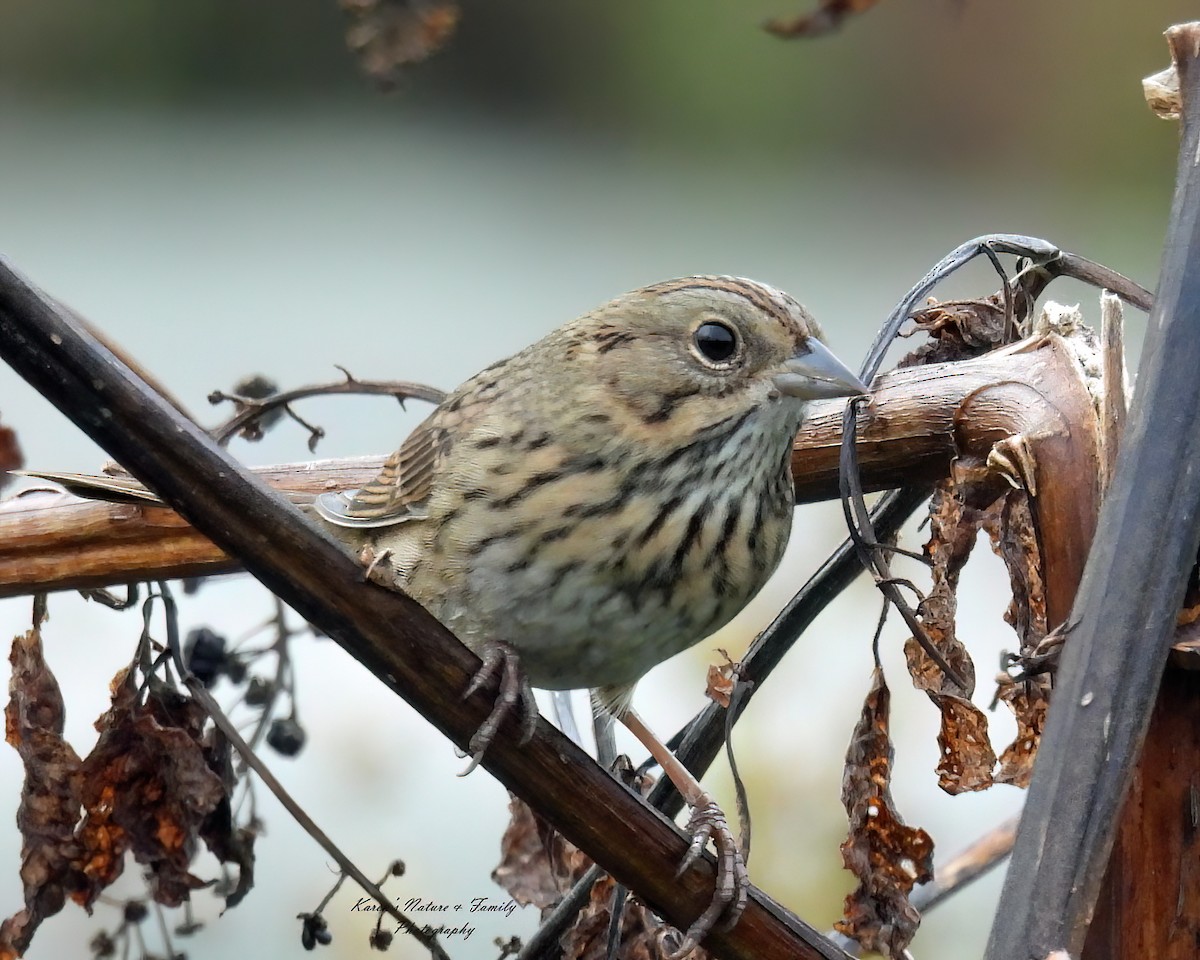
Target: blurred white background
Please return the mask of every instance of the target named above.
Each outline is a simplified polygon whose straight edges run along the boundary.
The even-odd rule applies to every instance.
[[[669,276],[707,272],[751,275],[795,293],[824,324],[834,350],[854,366],[890,306],[944,251],[981,232],[1016,231],[1043,236],[1152,284],[1173,174],[1174,131],[1140,106],[1139,80],[1166,60],[1158,34],[1187,4],[1161,2],[1084,25],[1111,54],[1052,63],[1054,30],[1065,43],[1078,26],[1056,13],[1024,55],[991,44],[1019,33],[975,6],[891,4],[820,44],[752,47],[779,72],[818,57],[824,69],[850,71],[862,44],[885,51],[879,87],[859,94],[874,116],[901,110],[904,151],[843,131],[860,100],[781,97],[776,115],[761,110],[779,90],[730,66],[720,108],[679,137],[657,136],[640,120],[530,110],[469,101],[465,52],[390,100],[348,82],[240,96],[239,74],[220,60],[191,67],[221,78],[223,97],[91,95],[78,79],[57,86],[36,71],[0,73],[0,252],[37,284],[97,322],[203,418],[217,422],[204,397],[258,371],[288,387],[335,377],[334,362],[363,378],[408,378],[446,387],[621,291]],[[507,896],[489,880],[507,817],[506,792],[481,769],[464,780],[450,744],[330,642],[301,638],[294,645],[300,716],[310,739],[298,759],[264,756],[307,811],[372,876],[399,856],[409,872],[386,887],[393,895],[455,902]],[[876,595],[861,581],[819,620],[739,724],[735,738],[755,817],[754,881],[819,928],[831,925],[853,880],[839,868],[841,760],[869,680]],[[256,887],[244,904],[177,946],[193,957],[299,955],[299,912],[313,909],[333,879],[328,859],[260,788],[268,834],[259,841]],[[940,854],[949,854],[1018,808],[1021,794],[1009,787],[951,799],[935,787],[937,711],[905,686],[900,630],[892,626],[883,647],[895,697],[896,801],[905,819],[932,832]],[[748,611],[723,632],[651,673],[634,702],[664,736],[703,706],[704,670],[720,646],[736,656],[843,536],[839,508],[800,507],[786,565]],[[68,704],[67,738],[85,754],[114,672],[130,658],[141,618],[55,594],[43,636]],[[17,431],[30,469],[94,471],[107,457],[6,368],[0,370],[0,419]],[[425,413],[380,399],[336,398],[310,402],[301,411],[327,429],[319,456],[388,452]],[[960,591],[961,633],[976,655],[982,703],[1001,649],[1015,643],[1001,616],[1008,599],[1004,571],[984,544]],[[999,888],[998,874],[928,916],[913,950],[923,960],[980,955]],[[269,597],[245,576],[212,583],[182,603],[183,623],[238,636],[271,613]],[[13,823],[23,773],[14,750],[0,746],[0,915],[20,907],[19,837]],[[943,116],[923,110],[918,97],[944,48],[953,64],[987,60],[961,96],[985,89],[992,97]],[[116,925],[118,912],[101,905],[90,920],[72,905],[40,929],[29,957],[83,956],[92,931]],[[347,885],[326,911],[335,939],[326,956],[365,956],[373,915],[350,912],[359,894]],[[532,910],[481,921],[471,939],[446,942],[455,959],[495,957],[494,937],[527,934],[537,923]],[[285,422],[259,444],[234,443],[249,464],[306,459],[304,432]],[[659,41],[677,52],[694,42],[711,53],[730,26],[717,19],[680,35],[638,33],[644,59]],[[665,73],[657,96],[691,118],[705,116],[703,95]],[[759,115],[766,147],[718,132],[745,108]],[[0,637],[27,629],[28,600],[0,601]],[[942,293],[989,293],[996,280],[980,266]],[[943,135],[939,123],[986,137],[995,117],[1006,115],[992,145]],[[1020,114],[1036,114],[1044,138],[1013,143]],[[1018,111],[1004,110],[1000,71],[1029,99]],[[1095,313],[1092,293],[1064,284],[1052,293]],[[1123,98],[1101,99],[1077,72],[1114,84]],[[733,795],[721,766],[707,778],[730,811]],[[198,915],[215,922],[219,902],[199,893]],[[1054,111],[1035,94],[1067,82]],[[127,37],[109,33],[96,40],[116,57]],[[591,84],[631,83],[614,65]],[[393,955],[424,956],[415,944],[398,937]],[[913,153],[914,130],[929,141],[929,157]],[[895,50],[888,33],[903,29],[909,49]],[[40,15],[25,7],[25,31],[33,34]],[[1040,4],[1009,5],[1036,21]],[[1115,56],[1138,31],[1136,55]],[[997,714],[998,746],[1013,729]],[[739,26],[758,42],[752,13]],[[816,130],[811,150],[795,131]],[[537,43],[566,42],[548,31]]]

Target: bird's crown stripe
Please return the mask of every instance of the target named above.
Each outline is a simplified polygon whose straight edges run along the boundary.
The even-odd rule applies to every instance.
[[[748,301],[752,306],[773,317],[785,325],[790,323],[790,312],[774,292],[757,283],[733,277],[686,277],[653,285],[647,288],[648,292],[662,294],[687,290],[715,290],[739,296]]]

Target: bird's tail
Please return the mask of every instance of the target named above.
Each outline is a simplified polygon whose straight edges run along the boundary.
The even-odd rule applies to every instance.
[[[48,481],[81,498],[116,503],[134,503],[163,505],[163,501],[130,475],[121,473],[95,475],[61,472],[16,470],[10,472],[16,476]]]

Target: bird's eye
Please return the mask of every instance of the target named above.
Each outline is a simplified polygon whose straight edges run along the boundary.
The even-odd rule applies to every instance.
[[[733,357],[737,349],[737,338],[733,330],[726,324],[713,321],[709,321],[700,325],[693,334],[694,343],[701,356],[712,363],[726,363]]]

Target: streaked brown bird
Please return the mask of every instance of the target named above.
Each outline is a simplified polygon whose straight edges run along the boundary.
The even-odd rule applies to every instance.
[[[314,511],[361,554],[372,578],[412,595],[485,661],[472,689],[501,673],[496,711],[471,742],[476,761],[517,701],[525,701],[527,732],[537,717],[528,684],[552,690],[590,688],[598,708],[612,713],[647,747],[690,805],[693,841],[681,871],[713,840],[718,853],[718,881],[711,905],[689,929],[677,955],[688,953],[719,920],[732,926],[745,906],[748,876],[736,841],[718,805],[629,706],[634,685],[651,667],[702,640],[730,620],[759,592],[781,559],[793,514],[791,445],[810,399],[862,395],[867,389],[824,345],[819,325],[793,297],[761,283],[730,277],[694,276],[654,284],[618,298],[479,373],[450,394],[387,461],[378,479],[358,490],[319,496]],[[130,495],[135,483],[43,473],[77,491]]]
[[[663,282],[629,293],[560,328],[519,353],[487,368],[450,394],[387,461],[379,478],[359,490],[317,498],[317,513],[363,545],[373,576],[412,595],[485,660],[478,682],[503,667],[501,705],[517,700],[515,662],[533,686],[551,689],[591,688],[595,702],[623,722],[662,765],[693,810],[691,861],[712,838],[720,866],[714,903],[689,931],[679,953],[687,953],[719,919],[735,922],[745,904],[746,873],[736,843],[719,807],[629,707],[634,685],[652,666],[704,639],[731,619],[758,593],[778,564],[789,536],[794,504],[789,454],[809,399],[864,394],[867,388],[823,345],[821,329],[798,301],[766,285],[738,278],[696,276]],[[477,758],[500,721],[501,709],[471,745]]]

